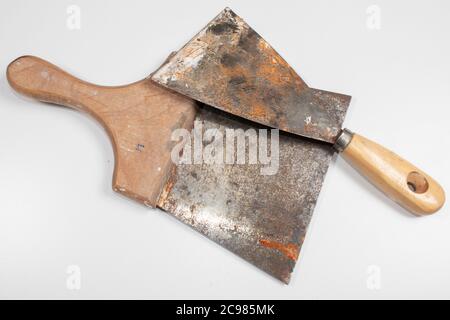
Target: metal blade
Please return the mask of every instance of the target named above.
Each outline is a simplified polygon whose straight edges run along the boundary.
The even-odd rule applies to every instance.
[[[241,18],[227,7],[155,73],[151,79],[166,87],[204,103],[249,120],[295,134],[333,143],[340,132],[345,114],[351,98],[350,96],[310,88],[276,51]]]
[[[283,282],[288,283],[299,254],[323,181],[333,154],[332,148],[329,144],[312,142],[305,139],[298,139],[289,134],[280,132],[279,141],[279,165],[277,173],[272,175],[261,175],[260,170],[263,164],[195,164],[177,165],[160,198],[158,206],[217,243],[245,259]],[[211,108],[200,108],[195,121],[200,121],[203,125],[203,130],[216,129],[225,137],[227,129],[256,129],[259,141],[260,132],[255,124]],[[211,142],[202,141],[204,148]],[[249,154],[249,142],[245,152]]]

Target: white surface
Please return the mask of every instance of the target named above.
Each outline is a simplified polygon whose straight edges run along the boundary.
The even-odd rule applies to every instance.
[[[448,1],[324,1],[116,1],[14,1],[0,1],[0,298],[355,298],[450,298],[450,212],[448,204],[436,215],[424,218],[414,218],[387,200],[340,159],[331,165],[298,263],[290,285],[286,286],[162,212],[145,208],[114,193],[110,186],[114,160],[111,146],[102,128],[89,118],[74,111],[27,100],[17,96],[8,86],[4,72],[8,63],[20,55],[32,54],[43,58],[90,82],[107,85],[123,84],[143,78],[159,65],[171,51],[177,49],[226,6],[230,6],[275,47],[311,87],[350,94],[354,97],[344,125],[383,144],[410,160],[436,178],[446,190],[450,190],[449,155],[450,151],[450,26]],[[81,8],[81,30],[67,29],[67,7],[73,3]],[[374,3],[381,9],[381,28],[375,31],[367,27],[367,8]],[[81,289],[67,289],[67,267],[75,264],[81,269]],[[375,285],[380,270],[380,286]]]

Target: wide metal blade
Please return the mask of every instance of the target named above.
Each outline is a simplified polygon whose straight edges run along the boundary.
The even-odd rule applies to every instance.
[[[204,235],[282,281],[288,283],[299,254],[323,181],[333,154],[332,148],[329,144],[312,142],[306,139],[298,139],[280,131],[279,142],[279,167],[274,175],[262,175],[260,170],[265,164],[178,164],[161,195],[158,206]],[[224,138],[228,129],[256,130],[259,142],[261,133],[255,124],[208,107],[199,109],[195,121],[203,125],[202,130],[218,130]],[[212,142],[203,140],[202,150]],[[247,143],[245,153],[249,154],[250,143]]]
[[[226,8],[158,70],[154,73],[152,79],[164,86],[194,99],[249,120],[295,134],[334,143],[341,129],[344,117],[350,101],[350,96],[310,88],[276,51],[241,18],[228,8]]]

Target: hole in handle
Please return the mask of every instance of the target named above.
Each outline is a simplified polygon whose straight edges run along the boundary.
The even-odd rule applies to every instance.
[[[426,192],[427,191],[429,186],[428,182],[424,176],[417,172],[413,171],[408,174],[407,179],[407,184],[409,189],[413,192],[421,194]]]

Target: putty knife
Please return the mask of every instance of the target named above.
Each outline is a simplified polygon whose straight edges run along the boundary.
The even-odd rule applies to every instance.
[[[154,74],[152,79],[162,85],[186,96],[234,115],[297,135],[332,144],[349,163],[378,188],[397,203],[416,215],[432,214],[441,208],[445,200],[444,191],[438,183],[424,172],[385,148],[369,140],[342,127],[343,114],[350,103],[350,96],[310,88],[276,51],[241,18],[227,7],[159,69]]]
[[[203,126],[202,132],[212,130],[225,135],[228,130],[252,130],[259,141],[265,127],[219,111],[213,108],[197,106],[192,100],[159,86],[148,78],[128,85],[113,87],[98,86],[75,78],[49,62],[33,56],[25,56],[17,59],[8,66],[7,77],[10,84],[17,92],[42,101],[67,106],[90,114],[106,129],[114,149],[115,163],[112,187],[115,191],[150,207],[158,207],[281,281],[288,283],[299,254],[322,184],[333,154],[330,145],[296,138],[288,134],[279,132],[279,161],[276,174],[264,175],[260,171],[266,167],[260,163],[209,165],[204,163],[176,164],[171,160],[171,153],[177,141],[172,139],[172,132],[179,129],[191,129],[197,122]],[[202,147],[207,147],[211,141],[201,140]],[[156,240],[149,245],[164,246]],[[246,144],[245,154],[249,154],[250,145]],[[345,107],[341,113],[342,121],[345,113]]]

